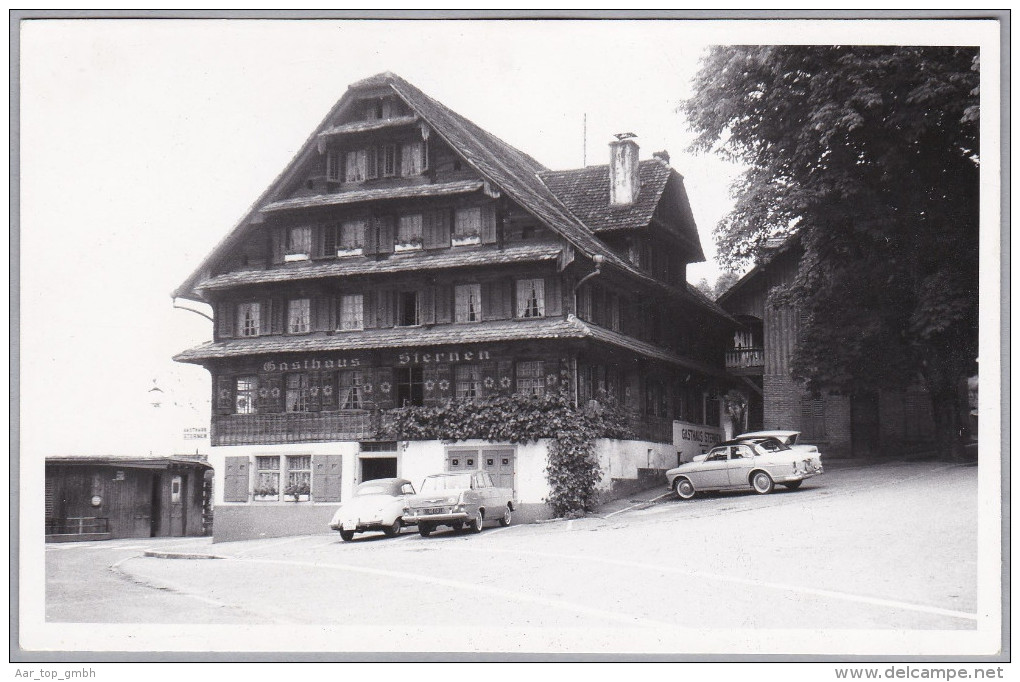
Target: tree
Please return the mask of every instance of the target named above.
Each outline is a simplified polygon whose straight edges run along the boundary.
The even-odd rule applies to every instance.
[[[701,64],[692,96],[681,105],[697,134],[695,149],[714,150],[749,166],[734,188],[736,207],[715,230],[722,262],[732,267],[755,261],[768,238],[796,234],[804,251],[796,279],[775,297],[776,303],[799,306],[803,323],[793,371],[812,389],[826,388],[850,392],[902,385],[921,375],[932,397],[938,441],[947,456],[958,444],[961,408],[958,387],[962,378],[974,372],[977,352],[979,159],[978,154],[978,50],[971,47],[737,46],[712,48]]]

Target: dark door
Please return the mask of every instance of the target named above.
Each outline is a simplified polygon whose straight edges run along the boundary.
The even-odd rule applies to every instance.
[[[162,507],[162,484],[161,474],[155,473],[152,478],[151,492],[150,529],[150,537],[155,537],[159,536],[161,527]]]
[[[851,407],[851,441],[853,456],[866,458],[876,456],[880,453],[880,417],[878,395],[872,392],[855,394],[852,398]]]
[[[362,475],[361,482],[377,479],[386,478],[395,478],[397,475],[397,458],[381,457],[383,458],[361,458]]]
[[[180,504],[181,504],[181,536],[187,536],[187,529],[188,507],[189,503],[188,494],[188,475],[184,473],[181,477]]]

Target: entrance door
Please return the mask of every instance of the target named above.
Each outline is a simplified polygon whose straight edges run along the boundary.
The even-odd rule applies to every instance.
[[[380,457],[378,458],[361,458],[361,482],[377,479],[386,478],[395,478],[397,475],[397,457]]]
[[[150,497],[151,502],[150,507],[150,537],[156,537],[160,536],[162,511],[162,479],[160,474],[154,473],[152,479]]]

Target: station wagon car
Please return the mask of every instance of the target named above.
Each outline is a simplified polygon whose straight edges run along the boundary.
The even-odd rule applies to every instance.
[[[705,454],[696,456],[694,460],[666,472],[669,487],[683,500],[691,499],[699,492],[710,491],[751,489],[760,494],[767,494],[773,491],[775,484],[780,484],[790,489],[796,489],[808,478],[823,473],[821,458],[817,452],[810,453],[791,448],[775,438],[757,438],[726,441],[718,444]]]
[[[508,526],[511,522],[514,506],[512,490],[494,486],[488,471],[435,474],[425,478],[418,494],[409,500],[405,521],[416,524],[421,537],[427,537],[439,526],[448,526],[458,531],[466,527],[473,532],[480,532],[485,522],[490,519],[496,519],[501,526]]]
[[[356,533],[371,531],[382,531],[389,537],[397,536],[404,524],[403,517],[407,500],[416,493],[410,481],[398,478],[385,478],[366,481],[357,486],[352,499],[340,507],[334,515],[330,523],[330,528],[339,532],[343,541],[351,541]]]
[[[799,431],[779,430],[770,430],[768,431],[759,431],[742,434],[734,437],[735,440],[739,440],[769,438],[773,438],[779,441],[783,444],[795,450],[818,453],[818,449],[815,445],[799,443],[799,439],[801,434]]]

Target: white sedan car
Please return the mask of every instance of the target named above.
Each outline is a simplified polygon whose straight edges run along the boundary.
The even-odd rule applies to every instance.
[[[384,532],[387,537],[397,536],[404,524],[403,517],[407,507],[407,500],[416,493],[410,481],[398,478],[386,478],[366,481],[357,486],[352,499],[341,506],[334,515],[329,525],[332,529],[340,532],[342,540],[351,541],[356,533],[375,530]]]
[[[779,430],[761,431],[751,432],[735,436],[735,440],[774,438],[786,446],[796,450],[800,450],[805,452],[818,453],[818,448],[814,445],[799,443],[801,432],[797,431]]]
[[[715,446],[706,454],[696,456],[693,461],[666,472],[669,487],[683,500],[692,499],[698,492],[709,491],[751,489],[760,494],[766,494],[773,491],[775,484],[780,484],[790,489],[797,489],[804,480],[823,472],[820,455],[793,449],[774,438],[763,437],[749,439],[725,441]]]

